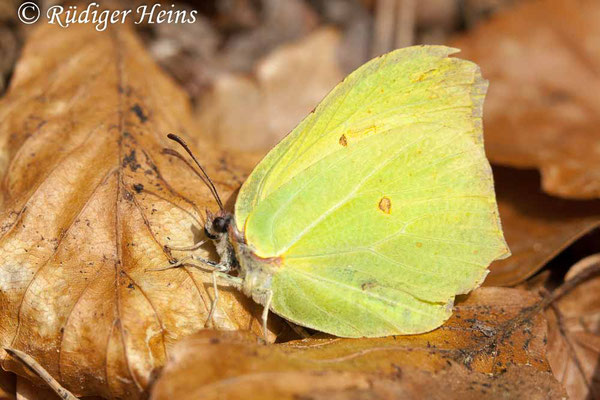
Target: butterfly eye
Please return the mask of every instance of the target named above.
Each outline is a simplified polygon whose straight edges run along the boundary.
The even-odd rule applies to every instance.
[[[218,217],[214,219],[213,224],[213,230],[216,232],[222,233],[226,232],[228,223],[229,223],[228,219],[222,217]]]

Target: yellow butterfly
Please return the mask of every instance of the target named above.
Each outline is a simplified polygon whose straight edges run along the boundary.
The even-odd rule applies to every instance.
[[[221,260],[217,263],[199,259],[215,268],[213,285],[220,276],[264,306],[264,331],[269,310],[296,324],[343,337],[367,337],[420,333],[439,327],[451,314],[455,296],[469,292],[483,283],[491,261],[510,255],[503,235],[498,214],[491,169],[484,152],[482,133],[482,106],[487,86],[476,64],[448,56],[458,50],[440,46],[417,46],[394,51],[368,62],[347,77],[304,120],[259,163],[240,190],[233,215],[225,212],[213,186],[221,211],[208,216],[205,231],[213,241]]]

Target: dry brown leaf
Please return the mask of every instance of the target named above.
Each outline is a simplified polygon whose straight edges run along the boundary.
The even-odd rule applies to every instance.
[[[543,187],[546,192],[563,197],[584,199],[600,197],[600,90],[600,3],[596,0],[538,0],[526,2],[472,31],[465,37],[454,41],[452,45],[462,49],[461,57],[473,60],[481,66],[484,76],[491,82],[484,110],[486,149],[493,162],[516,167],[537,167],[541,170]]]
[[[237,377],[228,382],[189,392],[176,390],[170,391],[161,386],[152,396],[152,400],[181,399],[215,399],[224,400],[247,399],[274,400],[344,400],[449,399],[474,400],[508,398],[519,398],[534,400],[560,399],[562,392],[560,386],[551,374],[538,372],[527,366],[510,366],[505,373],[495,376],[469,371],[453,363],[441,371],[432,372],[415,369],[399,372],[394,377],[373,373],[330,371],[315,372],[311,371],[275,372],[266,376]],[[190,388],[184,384],[185,390]]]
[[[534,171],[522,171],[506,168],[493,168],[500,215],[505,236],[513,255],[505,260],[495,261],[490,267],[490,273],[484,283],[488,286],[506,286],[518,284],[534,274],[565,248],[581,237],[600,226],[600,200],[577,201],[554,198],[543,193],[539,187],[539,175]]]
[[[556,378],[560,380],[568,392],[570,399],[600,399],[600,277],[595,277],[581,284],[569,293],[559,299],[546,313],[548,320],[548,359]],[[593,264],[600,264],[600,253],[584,259],[573,266],[566,276],[565,281],[570,279]]]
[[[341,34],[330,28],[323,28],[295,44],[281,47],[265,58],[259,63],[252,77],[244,75],[224,74],[215,78],[212,88],[199,99],[198,118],[202,131],[209,132],[222,147],[249,150],[260,150],[270,148],[297,125],[344,76],[338,64],[337,51],[341,42]]]
[[[261,345],[250,335],[206,331],[186,339],[175,347],[172,358],[163,371],[152,392],[152,400],[175,399],[302,399],[411,398],[447,398],[448,390],[464,394],[455,398],[497,398],[501,394],[507,398],[548,399],[562,397],[562,389],[551,373],[545,357],[545,321],[541,315],[530,312],[538,299],[534,294],[514,289],[484,288],[477,291],[456,306],[456,312],[444,326],[428,334],[370,339],[314,339],[267,346]]]
[[[151,271],[185,255],[165,249],[164,245],[180,246],[192,244],[203,238],[204,208],[216,208],[207,188],[177,159],[162,153],[163,147],[174,145],[164,137],[170,131],[187,134],[194,130],[185,96],[153,63],[129,28],[116,24],[107,32],[96,32],[92,26],[73,25],[66,29],[42,23],[31,35],[16,70],[10,90],[0,104],[0,172],[2,176],[2,211],[0,217],[0,344],[21,350],[33,357],[65,387],[78,395],[100,395],[107,398],[138,398],[145,391],[154,369],[165,363],[171,345],[180,338],[204,327],[213,295],[210,274],[193,268],[181,268],[158,272]],[[261,311],[241,294],[222,288],[215,324],[218,329],[250,329],[260,333],[260,324],[255,317]],[[242,158],[234,158],[203,141],[200,156],[227,199],[239,185],[247,168]],[[23,375],[23,368],[4,353],[2,367]],[[204,248],[198,254],[208,255]]]

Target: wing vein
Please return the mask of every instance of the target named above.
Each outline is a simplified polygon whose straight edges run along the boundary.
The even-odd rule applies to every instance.
[[[321,222],[329,215],[341,207],[349,201],[372,176],[403,154],[406,149],[412,145],[438,132],[437,130],[428,134],[424,135],[413,141],[403,146],[396,152],[379,164],[361,180],[356,185],[349,193],[349,194],[322,214],[310,224],[308,225],[293,238],[287,246],[279,251],[279,254],[285,253],[287,250],[309,231]],[[277,214],[288,204],[293,200],[301,190],[299,190],[292,196],[277,210]],[[316,178],[312,178],[307,184],[303,185],[302,189],[312,182]],[[273,229],[277,215],[273,218],[272,229]],[[447,142],[451,142],[457,135]]]
[[[420,310],[405,304],[381,296],[374,293],[370,292],[363,291],[357,288],[339,281],[336,281],[312,274],[302,270],[297,269],[293,272],[297,272],[305,276],[309,279],[316,281],[321,281],[326,282],[335,286],[339,286],[347,290],[360,293],[378,300],[388,304],[392,306],[403,306],[413,311],[418,314],[429,316],[428,314]],[[414,298],[418,301],[422,301],[411,294],[401,291],[404,293]]]
[[[383,322],[390,327],[392,327],[395,331],[399,332],[403,331],[400,328],[391,322],[383,315],[379,312],[373,309],[369,309],[358,302],[351,302],[352,306],[357,306],[371,314],[376,316]],[[328,315],[333,316],[336,320],[345,322],[345,324],[351,327],[360,333],[361,331],[345,320],[341,320],[339,317],[336,317],[331,313],[317,305],[310,297],[305,294],[305,291],[302,290],[304,297],[308,300],[317,308],[324,312]],[[290,277],[293,281],[297,283],[297,281],[291,277]]]

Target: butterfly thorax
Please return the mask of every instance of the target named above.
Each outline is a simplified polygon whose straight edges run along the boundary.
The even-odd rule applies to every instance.
[[[229,227],[233,218],[231,214],[223,212],[219,212],[217,215],[207,212],[207,220],[204,228],[206,236],[211,239],[220,258],[219,265],[220,266],[219,270],[226,273],[230,273],[239,270],[239,265],[233,247],[229,238]]]
[[[243,293],[250,297],[256,302],[260,304],[265,305],[268,292],[271,292],[272,281],[276,266],[273,260],[260,258],[244,243],[242,237],[235,232],[230,238],[237,260],[239,260],[240,276],[242,279],[242,289]],[[236,230],[234,226],[232,229]]]
[[[277,264],[277,260],[258,257],[245,242],[243,235],[236,227],[231,214],[222,212],[216,215],[208,215],[205,230],[206,234],[213,242],[220,259],[220,263],[223,267],[223,271],[230,274],[237,272],[240,279],[242,292],[259,304],[265,305],[267,294],[271,289],[272,278]]]

